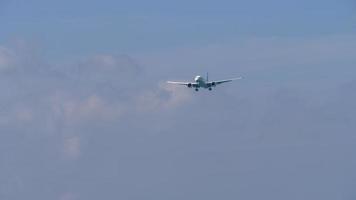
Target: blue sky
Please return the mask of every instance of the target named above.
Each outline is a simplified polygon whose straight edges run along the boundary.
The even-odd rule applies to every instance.
[[[126,199],[310,199],[314,200],[355,199],[356,171],[355,146],[356,70],[355,1],[256,1],[107,1],[90,1],[0,0],[0,199],[53,199],[57,200]],[[204,75],[209,70],[211,80],[241,76],[245,79],[214,88],[212,92],[206,91],[196,92],[187,88],[167,85],[166,80],[189,80],[198,74]]]
[[[86,54],[106,52],[116,52],[120,53],[148,51],[200,44],[233,40],[240,37],[267,36],[302,37],[315,37],[331,34],[350,34],[355,32],[355,25],[354,6],[352,1],[281,1],[277,0],[269,1],[222,1],[218,3],[214,1],[181,1],[177,2],[155,1],[146,2],[106,1],[99,3],[95,1],[69,1],[53,2],[34,0],[36,1],[4,1],[2,5],[1,18],[2,28],[1,37],[3,41],[16,36],[38,41],[44,46],[46,54],[55,59],[59,57],[67,57],[73,54]]]

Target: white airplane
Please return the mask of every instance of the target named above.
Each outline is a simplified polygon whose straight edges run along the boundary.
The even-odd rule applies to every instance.
[[[208,77],[208,73],[207,76],[206,80],[201,76],[199,76],[199,75],[194,78],[194,82],[183,82],[167,81],[167,83],[171,84],[184,85],[188,87],[189,88],[195,88],[195,91],[199,91],[199,88],[202,88],[212,90],[212,87],[214,87],[217,85],[235,80],[241,79],[242,77],[235,78],[223,80],[213,81],[209,81]]]

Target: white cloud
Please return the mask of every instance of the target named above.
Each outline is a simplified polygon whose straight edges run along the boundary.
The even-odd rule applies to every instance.
[[[34,117],[34,113],[33,112],[30,108],[26,107],[22,107],[24,108],[19,108],[15,110],[16,119],[21,122],[28,122],[32,121]]]
[[[78,158],[81,154],[81,141],[79,137],[78,136],[74,136],[76,137],[67,138],[64,140],[63,145],[63,153],[69,158],[74,159]]]
[[[78,197],[74,194],[70,192],[68,192],[63,194],[62,194],[59,199],[60,200],[76,200],[77,198]]]
[[[73,96],[66,96],[58,94],[52,96],[51,101],[51,105],[52,109],[57,116],[63,117],[65,121],[71,124],[91,120],[111,120],[119,117],[122,113],[123,109],[119,103],[111,103],[107,102],[104,98],[94,94],[88,96],[84,98]]]
[[[172,109],[182,104],[190,101],[192,97],[190,92],[187,88],[174,86],[175,85],[169,85],[164,83],[160,83],[157,90],[152,90],[144,91],[137,96],[136,104],[136,108],[138,111],[149,112],[170,109]]]
[[[264,150],[264,144],[273,148],[281,144],[298,144],[298,142],[332,143],[337,139],[341,145],[344,141],[354,142],[353,111],[354,101],[342,101],[353,98],[346,94],[352,94],[353,88],[340,88],[340,93],[331,105],[326,99],[321,108],[319,103],[307,103],[318,93],[306,94],[299,85],[296,92],[289,87],[290,79],[282,86],[276,84],[266,91],[261,80],[245,80],[240,88],[226,95],[222,87],[207,101],[194,101],[197,94],[192,90],[163,83],[157,84],[157,80],[163,80],[175,70],[181,70],[192,76],[191,71],[178,67],[204,63],[217,67],[233,64],[245,63],[244,67],[259,67],[274,68],[274,63],[285,64],[300,59],[304,62],[325,62],[330,58],[335,60],[350,59],[354,43],[348,44],[341,39],[319,40],[309,43],[305,41],[301,43],[269,39],[247,42],[243,45],[220,45],[187,51],[183,53],[171,52],[167,60],[165,54],[157,54],[156,61],[166,72],[154,67],[152,73],[140,74],[134,65],[119,56],[99,55],[89,58],[84,62],[75,63],[66,68],[58,67],[55,72],[43,65],[39,74],[33,64],[21,73],[2,74],[1,85],[4,94],[9,85],[17,85],[9,94],[1,95],[1,130],[3,175],[19,173],[25,181],[23,196],[28,195],[28,191],[46,191],[48,196],[53,197],[52,191],[65,191],[69,187],[93,194],[97,188],[97,183],[102,183],[100,190],[116,195],[115,188],[106,188],[106,184],[126,185],[129,189],[138,181],[145,187],[151,185],[151,178],[156,181],[156,174],[170,174],[171,170],[163,171],[173,163],[191,163],[194,158],[195,169],[199,169],[208,162],[214,163],[217,155],[234,156],[236,163],[247,163],[240,170],[247,170],[251,167],[244,159],[252,155],[259,159],[259,148],[269,155],[276,155],[269,149]],[[329,155],[318,160],[322,164],[328,160],[331,164],[330,171],[337,168],[333,163],[352,167],[349,159],[340,160],[339,155],[345,155],[340,151],[331,160]],[[1,63],[18,63],[17,56],[12,57],[10,49],[2,52],[8,60],[3,59]],[[60,200],[74,200],[80,198],[74,193],[68,192],[56,197]],[[173,169],[177,179],[192,176],[185,171],[183,166],[181,171]],[[200,176],[205,176],[213,170],[225,170],[219,165],[205,171],[197,171]],[[308,158],[303,150],[297,157],[315,160],[317,153]],[[241,148],[249,147],[246,156],[236,156]],[[278,157],[271,165],[269,169],[279,169]],[[331,99],[333,91],[329,90],[322,98]],[[9,195],[18,193],[16,181]],[[346,176],[335,173],[335,177],[349,181]],[[285,87],[287,92],[278,95],[279,87]],[[76,164],[61,163],[61,155],[68,161]],[[296,160],[309,167],[309,160]],[[214,158],[203,156],[206,152],[213,153]],[[54,190],[48,183],[54,182],[58,188]],[[163,136],[151,133],[170,133]],[[176,152],[194,156],[180,156]],[[166,111],[173,118],[167,119]],[[108,85],[118,90],[107,89]],[[348,111],[345,124],[345,112],[339,111]],[[78,159],[87,154],[87,159]],[[231,68],[224,70],[216,70],[230,72]],[[175,78],[185,78],[175,74]],[[147,118],[147,113],[155,120]],[[159,180],[155,185],[163,183]],[[302,68],[303,73],[309,72]]]
[[[84,80],[108,82],[117,82],[122,83],[122,80],[129,80],[133,78],[139,74],[142,70],[132,57],[124,55],[118,55],[102,54],[98,54],[100,55],[95,55],[88,58],[78,64],[77,71],[79,77]]]
[[[3,70],[5,70],[14,67],[16,60],[14,53],[9,49],[5,47],[1,47],[0,45],[0,73],[2,69]]]

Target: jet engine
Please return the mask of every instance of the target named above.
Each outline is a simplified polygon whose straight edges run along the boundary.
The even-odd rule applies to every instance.
[[[217,85],[215,84],[217,83],[213,82],[211,83],[213,87]]]
[[[192,83],[188,83],[187,86],[189,88],[193,87],[192,86]]]

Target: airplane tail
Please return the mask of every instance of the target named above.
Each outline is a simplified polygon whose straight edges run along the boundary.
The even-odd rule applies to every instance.
[[[207,71],[206,81],[209,82],[209,75]]]

